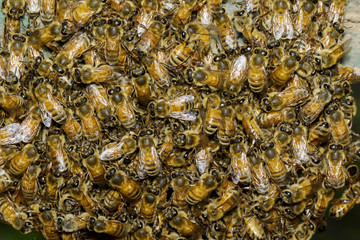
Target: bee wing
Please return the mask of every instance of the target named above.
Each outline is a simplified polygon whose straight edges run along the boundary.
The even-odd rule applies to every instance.
[[[201,8],[199,11],[198,15],[200,23],[204,25],[210,25],[211,23],[212,16],[211,9],[209,5],[210,4],[205,3]]]
[[[9,124],[0,129],[0,145],[3,145],[16,144],[22,141],[22,137],[23,138],[20,131],[20,124],[18,123],[13,123]]]
[[[119,142],[111,145],[112,146],[106,145],[110,147],[105,147],[106,149],[101,153],[100,158],[103,161],[109,161],[117,159],[121,157],[122,156],[117,153],[121,152],[122,146],[123,146],[123,142]]]
[[[247,59],[244,55],[240,55],[234,60],[233,60],[230,73],[230,79],[239,79],[239,81],[243,79],[246,75],[245,73],[248,67],[247,60]]]
[[[194,121],[196,118],[196,114],[193,112],[190,111],[186,112],[171,112],[169,115],[170,117],[181,120],[186,121]]]
[[[109,105],[107,99],[106,101],[105,97],[100,91],[96,84],[91,84],[86,87],[86,91],[88,94],[90,100],[93,100],[93,104],[99,103],[97,104],[104,104],[102,105],[107,106]],[[94,97],[90,97],[92,96],[90,95],[96,96]],[[97,99],[95,100],[94,98],[95,98]]]
[[[329,55],[342,55],[340,56],[346,55],[349,51],[350,53],[351,48],[350,46],[352,39],[349,39],[347,40],[341,44],[337,44],[330,48],[331,52]]]
[[[194,100],[196,98],[192,95],[182,95],[184,96],[180,96],[169,100],[165,102],[167,103],[165,104],[172,105],[182,105],[184,103],[189,102]]]
[[[202,148],[201,150],[196,153],[194,157],[197,168],[201,174],[205,172],[208,168],[209,164],[212,160],[211,159],[211,155],[206,151],[209,151],[205,148]]]
[[[34,123],[36,124],[30,125],[29,123],[31,116],[28,116],[28,117],[24,119],[20,126],[20,131],[23,138],[22,141],[26,143],[31,141],[38,133],[38,131],[40,127],[40,122]]]
[[[292,21],[288,12],[284,15],[284,23],[283,23],[285,26],[285,35],[288,39],[292,39],[294,34],[294,28],[292,22]]]
[[[52,114],[46,110],[45,106],[41,103],[39,105],[41,116],[42,121],[45,126],[49,128],[51,125],[52,118]]]

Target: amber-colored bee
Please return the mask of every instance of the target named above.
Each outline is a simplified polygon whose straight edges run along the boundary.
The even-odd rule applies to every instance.
[[[95,109],[100,120],[106,121],[110,121],[110,123],[116,119],[113,115],[114,110],[113,109],[109,101],[108,100],[107,95],[105,90],[101,85],[91,84],[86,87],[86,91],[88,98],[95,108]]]
[[[295,127],[293,131],[291,145],[293,154],[298,164],[302,165],[307,163],[311,160],[308,154],[309,151],[308,146],[308,131],[305,126],[301,125]]]
[[[9,50],[9,54],[7,66],[8,66],[8,70],[7,70],[10,77],[14,77],[19,80],[22,76],[24,74],[25,66],[25,54],[27,47],[27,39],[25,36],[18,34],[14,34],[10,36]]]
[[[2,3],[2,8],[3,12],[12,18],[18,19],[25,14],[25,0],[7,0]]]
[[[194,112],[190,111],[193,109],[195,97],[192,95],[182,95],[168,100],[160,99],[149,104],[148,107],[151,116],[154,117],[164,118],[169,117],[181,120],[190,121],[195,120],[196,116]]]
[[[92,181],[96,184],[101,185],[104,181],[104,179],[105,169],[100,160],[100,157],[98,153],[96,153],[82,160],[83,164],[87,169],[90,177]]]
[[[82,26],[95,14],[101,11],[102,7],[102,4],[100,0],[86,0],[82,2],[73,10],[72,14],[72,18],[77,25]]]
[[[203,57],[208,51],[210,47],[210,34],[208,30],[204,27],[197,23],[193,22],[188,24],[185,27],[185,31],[188,35],[188,41],[191,42],[195,42],[195,46],[196,50],[199,55],[199,57]]]
[[[348,125],[346,124],[343,111],[340,110],[336,104],[333,109],[331,109],[330,104],[329,109],[325,110],[326,116],[327,121],[329,122],[331,135],[333,140],[335,143],[339,143],[344,145],[348,145],[350,142],[350,130]]]
[[[120,205],[122,204],[124,200],[118,190],[110,190],[104,195],[103,200],[103,205],[108,211],[112,212],[117,211]]]
[[[164,64],[166,63],[166,56],[164,51],[157,50],[155,56],[153,57],[149,57],[144,59],[144,61],[147,67],[147,69],[150,75],[156,84],[163,88],[169,86],[170,84],[170,77],[166,69]]]
[[[315,90],[314,95],[314,97],[306,104],[300,109],[299,117],[304,123],[308,125],[315,121],[315,120],[319,115],[324,108],[326,104],[330,102],[331,100],[331,95],[327,89],[323,88],[321,89]]]
[[[0,198],[0,212],[4,221],[8,223],[14,228],[17,230],[21,230],[24,226],[26,218],[27,218],[25,213],[23,213],[19,212],[15,204],[9,199],[5,196],[3,194]]]
[[[89,194],[89,192],[87,184],[90,184],[85,182],[81,182],[77,176],[74,176],[73,178],[68,181],[70,194],[74,199],[78,201],[85,211],[90,214],[93,214],[98,206],[97,201],[94,200]]]
[[[52,165],[52,169],[53,169],[57,172],[61,173],[67,171],[69,163],[69,159],[67,154],[64,148],[65,139],[65,135],[59,134],[59,130],[53,130],[53,133],[48,137],[47,141],[48,149]]]
[[[263,131],[260,127],[256,117],[252,108],[248,105],[241,109],[236,108],[238,112],[237,118],[241,121],[244,127],[244,129],[246,133],[250,138],[252,142],[256,141],[260,142],[264,140],[265,138]]]
[[[167,23],[166,19],[160,19],[159,17],[155,17],[150,24],[150,25],[146,32],[141,36],[139,41],[135,44],[135,48],[134,49],[139,53],[143,55],[146,55],[157,45],[161,38],[165,30],[165,27]]]
[[[205,198],[209,196],[212,191],[216,188],[218,184],[219,178],[220,177],[218,172],[214,170],[213,170],[209,173],[211,174],[207,173],[202,174],[200,178],[195,184],[190,186],[186,193],[186,200],[189,204],[194,205],[205,199]]]
[[[205,133],[210,135],[216,132],[216,131],[220,126],[221,125],[222,113],[220,109],[221,100],[218,94],[211,94],[207,96],[206,96],[203,102],[203,104],[206,110],[204,117],[203,124],[204,122],[204,131]]]
[[[65,122],[67,116],[65,111],[63,107],[59,102],[53,95],[52,92],[52,88],[49,84],[41,83],[40,84],[36,86],[34,90],[34,94],[37,99],[39,102],[40,111],[49,116],[56,122],[61,124]],[[52,122],[44,122],[43,118],[43,122],[45,126],[49,127],[51,123]]]
[[[201,135],[196,132],[191,130],[187,130],[182,133],[175,136],[174,138],[174,142],[178,147],[186,149],[191,149],[198,146],[202,143],[203,143],[203,139]]]
[[[103,151],[100,156],[101,161],[109,161],[117,159],[131,155],[132,153],[136,151],[137,147],[137,145],[136,141],[133,137],[129,136],[124,136],[119,143],[111,143],[105,146]]]
[[[95,84],[111,82],[115,80],[119,75],[117,72],[117,68],[109,65],[103,65],[96,67],[94,67],[90,65],[83,65],[80,69],[76,69],[75,71],[75,75],[78,75],[80,79],[83,83],[88,84],[95,83]]]
[[[197,67],[193,72],[191,77],[193,81],[196,86],[207,86],[212,90],[218,90],[222,88],[225,78],[224,74],[221,73],[223,72],[212,70],[208,70],[201,67]]]
[[[25,200],[28,204],[31,204],[35,202],[38,192],[38,188],[39,188],[38,184],[37,179],[41,171],[41,167],[34,165],[30,165],[22,178],[20,182],[20,188],[23,196]]]
[[[61,25],[60,23],[55,21],[49,25],[39,29],[31,29],[27,30],[28,42],[31,47],[39,51],[42,49],[42,46],[45,46],[56,49],[58,47],[53,45],[53,41],[57,41],[61,39]]]
[[[82,136],[82,130],[81,126],[74,118],[73,112],[71,109],[67,108],[68,109],[65,109],[67,117],[66,121],[63,125],[62,128],[68,139],[72,141],[80,140]]]
[[[327,18],[328,16],[327,20],[331,22],[329,23],[338,22],[343,22],[345,12],[345,8],[347,3],[347,0],[333,0],[331,4],[328,11]]]
[[[105,41],[105,58],[108,64],[113,65],[115,65],[119,63],[121,54],[121,51],[124,51],[120,45],[120,40],[123,34],[123,31],[121,27],[122,21],[119,19],[109,19],[108,22],[108,26],[106,30],[105,31],[106,40]]]
[[[185,236],[190,237],[190,236],[195,238],[196,235],[200,235],[198,231],[199,227],[196,223],[190,220],[188,216],[184,211],[180,211],[174,208],[169,208],[165,213],[165,217],[171,227],[175,229],[178,233]]]
[[[93,230],[98,233],[104,233],[112,236],[121,238],[126,236],[127,234],[127,229],[125,224],[117,220],[109,220],[104,217],[100,216],[99,218],[95,219],[96,218],[91,218],[89,219],[88,228],[89,229]]]
[[[217,135],[219,139],[220,144],[225,145],[229,145],[231,140],[235,137],[236,131],[235,111],[233,107],[231,106],[225,106],[222,103],[221,108],[222,115],[221,122]]]
[[[327,49],[330,48],[337,43],[340,38],[341,40],[341,38],[345,31],[344,27],[338,22],[334,22],[333,24],[326,27],[323,32],[323,37],[321,40],[321,41],[323,48]]]
[[[270,78],[271,78],[273,83],[278,86],[283,86],[288,81],[292,74],[296,71],[299,66],[299,61],[301,60],[297,53],[290,51],[290,55],[284,56],[281,60],[281,62],[279,66],[271,73]]]
[[[43,236],[48,239],[59,240],[61,239],[59,232],[56,229],[56,224],[55,219],[56,221],[56,215],[57,215],[55,210],[51,210],[51,207],[40,206],[40,212],[38,216],[38,217],[40,221],[43,226],[42,231],[41,231]]]
[[[139,184],[126,176],[125,173],[118,171],[114,168],[111,168],[106,172],[105,177],[111,187],[115,188],[116,190],[120,192],[123,197],[129,200],[136,200],[140,198],[141,196],[141,188]]]
[[[38,159],[39,155],[34,145],[30,144],[28,144],[24,146],[22,150],[12,157],[9,164],[9,173],[16,176],[21,175],[25,172],[29,165]]]
[[[183,172],[174,172],[171,174],[172,180],[170,184],[174,192],[172,195],[172,203],[180,209],[186,209],[188,205],[187,201],[186,200],[186,193],[189,187],[189,180],[185,177]]]
[[[184,25],[190,21],[191,17],[191,13],[194,9],[195,8],[199,7],[202,5],[198,5],[199,0],[190,0],[186,1],[184,0],[180,2],[180,6],[177,9],[173,16],[173,20],[172,23],[175,27],[179,27]]]
[[[140,36],[144,34],[149,28],[155,16],[159,9],[159,2],[157,1],[141,0],[140,3],[141,4],[140,13],[135,17],[135,21],[139,22],[138,23],[137,28],[137,36]]]
[[[1,193],[4,192],[10,188],[12,183],[13,183],[13,182],[9,174],[3,169],[1,169],[0,172],[0,191]]]
[[[188,61],[193,55],[195,50],[195,46],[193,42],[189,43],[184,42],[179,44],[176,47],[171,50],[168,56],[168,63],[171,69],[175,70],[186,67],[188,63]]]
[[[246,143],[242,137],[239,137],[233,141],[236,141],[230,145],[230,152],[229,150],[231,161],[231,173],[233,182],[236,184],[240,183],[245,184],[250,183],[251,177],[251,168],[249,160],[247,158],[247,153],[248,147]]]
[[[271,184],[270,186],[270,181],[263,162],[259,157],[253,154],[253,155],[248,156],[249,161],[251,165],[251,169],[252,183],[253,184],[256,191],[260,194],[265,194],[269,191]]]
[[[224,85],[224,92],[235,95],[239,94],[239,93],[243,87],[245,80],[248,75],[247,76],[249,66],[247,58],[243,55],[239,55],[239,56],[232,60],[229,77],[225,82]]]
[[[93,106],[87,101],[87,98],[80,98],[82,99],[75,103],[76,109],[77,107],[76,111],[80,118],[83,132],[84,136],[90,141],[97,141],[100,137],[101,131],[99,122],[95,115]]]
[[[219,34],[221,41],[221,43],[225,51],[229,53],[233,53],[237,47],[237,41],[235,31],[231,23],[230,17],[224,12],[224,13],[215,14],[214,17],[214,21],[219,30]]]
[[[349,39],[342,43],[338,43],[329,48],[320,50],[319,55],[320,56],[315,56],[315,67],[318,69],[326,69],[331,67],[338,63],[339,61],[344,55],[349,47],[351,40],[352,39]]]
[[[43,196],[45,198],[50,202],[53,203],[57,200],[59,192],[58,189],[63,185],[64,181],[64,180],[63,176],[59,173],[54,171],[51,171],[47,173],[45,178],[44,179],[45,184],[46,182],[45,192]]]
[[[307,31],[309,27],[313,16],[316,12],[316,4],[310,1],[304,1],[301,5],[297,16],[294,22],[294,30],[300,33]]]
[[[10,95],[5,92],[5,89],[1,88],[0,89],[0,106],[4,109],[9,112],[16,110],[18,110],[22,107],[24,103],[24,99],[22,97],[15,95]]]
[[[339,106],[341,110],[342,110],[344,115],[345,121],[349,128],[353,127],[352,126],[352,120],[355,115],[356,115],[357,111],[357,110],[354,97],[350,96],[349,96],[342,98]]]
[[[294,30],[292,21],[290,16],[289,7],[289,3],[285,0],[277,0],[273,2],[272,3],[272,8],[273,12],[272,17],[272,33],[275,39],[285,38],[290,39],[292,39],[294,35]]]
[[[298,179],[298,183],[289,186],[288,189],[283,190],[281,194],[281,197],[286,203],[290,204],[294,203],[298,203],[302,201],[307,199],[307,197],[311,195],[316,188],[318,186],[316,186],[319,180],[319,176],[315,174],[302,178]]]
[[[332,187],[336,189],[342,188],[344,186],[345,182],[346,175],[344,167],[344,163],[346,162],[346,157],[342,145],[330,144],[327,152],[326,153],[326,163],[327,167],[326,172],[326,183],[330,185]]]
[[[79,56],[91,47],[92,41],[87,33],[83,32],[78,32],[72,36],[67,43],[63,45],[62,49],[56,56],[54,60],[54,62],[57,66],[58,68],[65,69],[70,68],[72,67],[74,62],[74,58]]]
[[[266,56],[268,55],[267,51],[259,49],[254,49],[254,53],[251,57],[249,62],[248,77],[248,82],[251,90],[254,92],[259,93],[257,92],[262,92],[267,83],[265,68],[268,65]]]
[[[312,145],[316,146],[316,147],[320,145],[321,143],[325,142],[329,139],[330,133],[329,123],[325,121],[323,122],[318,122],[317,124],[311,125],[310,129],[309,130],[309,147]]]
[[[147,106],[148,104],[151,100],[153,96],[151,88],[150,80],[151,80],[150,76],[147,72],[146,74],[144,69],[139,70],[141,71],[135,70],[134,70],[132,76],[133,74],[132,82],[134,86],[137,99],[138,99],[140,105]]]
[[[148,224],[154,223],[156,211],[159,200],[160,189],[157,187],[152,187],[148,186],[145,193],[144,192],[142,196],[141,203],[140,212],[145,219]]]
[[[161,162],[158,154],[156,149],[157,143],[157,139],[152,135],[154,134],[152,130],[145,130],[140,132],[139,141],[138,139],[139,151],[139,160],[138,173],[141,179],[142,178],[146,175],[150,176],[154,176],[158,175],[161,171]]]
[[[359,182],[356,182],[348,187],[345,191],[340,199],[335,200],[334,204],[333,205],[330,209],[329,216],[332,217],[337,218],[341,218],[347,213],[354,207],[354,205],[359,203],[359,192],[360,194],[359,187]]]
[[[284,161],[282,160],[278,150],[273,142],[272,142],[268,144],[264,144],[260,147],[263,152],[263,157],[267,165],[266,165],[269,172],[270,176],[276,183],[280,183],[284,181],[286,179],[287,175],[287,170],[285,166]]]
[[[335,190],[331,188],[327,188],[326,186],[322,185],[322,187],[318,190],[317,194],[317,198],[315,203],[313,207],[312,216],[317,217],[315,218],[320,218],[324,216],[331,200],[333,199],[335,192]]]
[[[91,216],[88,213],[84,212],[77,216],[73,214],[66,214],[63,218],[63,220],[61,217],[61,222],[60,227],[62,231],[67,232],[74,232],[88,228],[87,227],[87,222]],[[57,222],[59,225],[59,218],[57,218]]]

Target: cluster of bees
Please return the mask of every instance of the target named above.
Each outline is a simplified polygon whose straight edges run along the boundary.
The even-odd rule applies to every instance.
[[[301,239],[310,239],[314,233],[325,231],[327,215],[341,219],[360,199],[359,169],[357,163],[360,159],[360,137],[351,131],[353,118],[356,113],[355,99],[350,95],[352,83],[360,80],[360,74],[351,68],[342,66],[339,61],[346,53],[350,42],[343,39],[345,31],[343,23],[346,0],[246,0],[240,3],[230,3],[237,8],[232,14],[220,0],[2,0],[2,10],[5,15],[5,26],[0,57],[0,125],[0,211],[2,220],[24,233],[39,232],[47,239]],[[346,189],[341,197],[333,200],[335,191]]]

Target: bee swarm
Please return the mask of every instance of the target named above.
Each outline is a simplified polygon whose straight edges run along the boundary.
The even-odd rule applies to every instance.
[[[359,162],[360,158],[360,138],[350,130],[356,112],[355,100],[351,95],[351,84],[360,80],[360,73],[339,63],[351,42],[344,39],[345,28],[343,24],[346,0],[278,0],[266,1],[246,0],[240,3],[224,4],[218,0],[81,0],[2,0],[2,10],[5,15],[5,25],[0,58],[0,157],[0,212],[2,220],[23,233],[38,232],[48,239],[310,239],[314,233],[325,231],[327,216],[341,218],[360,200]],[[342,196],[334,201],[335,192],[345,190]],[[229,4],[237,9],[232,13],[227,10]]]

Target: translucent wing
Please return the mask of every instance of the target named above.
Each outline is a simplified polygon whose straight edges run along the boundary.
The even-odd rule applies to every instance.
[[[234,60],[233,60],[231,69],[230,74],[230,79],[237,79],[241,80],[246,76],[245,72],[246,72],[248,66],[247,63],[247,59],[244,55],[240,55]]]
[[[3,145],[16,144],[22,141],[22,137],[23,138],[20,131],[20,124],[18,123],[11,123],[13,124],[9,124],[4,127],[0,129],[0,145]]]
[[[22,136],[22,141],[26,143],[31,141],[38,133],[38,131],[40,127],[40,122],[37,121],[35,124],[30,124],[32,116],[30,115],[29,114],[23,121],[20,126],[20,132]]]
[[[201,174],[205,172],[208,168],[209,167],[209,163],[212,161],[211,156],[211,155],[208,150],[209,149],[203,148],[195,154],[194,159],[195,157],[195,162],[198,169]]]
[[[173,118],[180,119],[178,120],[190,121],[194,121],[196,118],[196,114],[194,112],[188,111],[190,112],[170,112],[169,116]]]
[[[180,96],[176,98],[171,99],[166,102],[169,105],[180,105],[194,100],[196,98],[192,95],[182,95],[184,96]]]
[[[43,103],[40,103],[39,106],[41,114],[41,118],[44,125],[49,128],[51,125],[52,118],[52,114],[46,110],[45,105],[44,107]]]
[[[110,146],[110,144],[106,146],[104,151],[101,153],[100,158],[103,161],[109,161],[117,159],[121,157],[122,155],[123,154],[118,154],[122,152],[123,142],[118,142],[120,143],[111,144]]]

